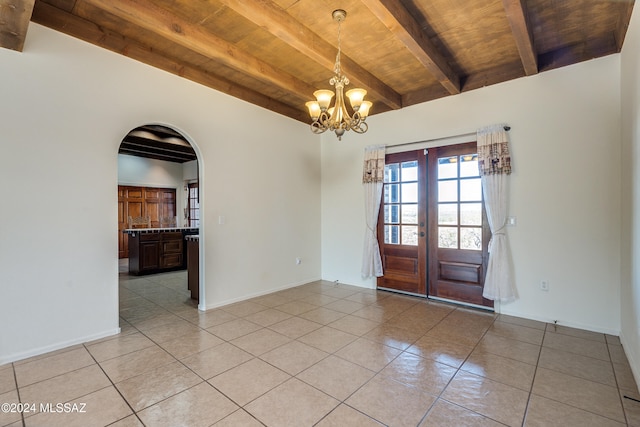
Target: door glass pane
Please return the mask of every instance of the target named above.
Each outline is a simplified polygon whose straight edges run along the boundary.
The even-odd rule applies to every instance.
[[[438,225],[458,225],[458,217],[457,204],[438,204]]]
[[[447,248],[458,249],[458,227],[438,227],[438,248]]]
[[[457,186],[458,180],[452,180],[448,181],[438,181],[438,202],[453,202],[458,201],[458,193]]]
[[[385,179],[384,177],[385,182],[399,182],[400,178],[399,169],[399,164],[395,163],[391,164],[385,165]]]
[[[439,158],[438,161],[438,179],[454,178],[458,177],[457,163],[457,159],[456,155],[451,157]]]
[[[477,250],[482,250],[482,228],[469,228],[465,227],[460,229],[460,249]]]
[[[384,232],[385,244],[399,244],[399,226],[395,225],[385,225],[384,228]]]
[[[460,205],[460,225],[473,225],[482,226],[482,203],[464,203]]]
[[[417,224],[418,204],[409,205],[405,204],[406,205],[402,205],[402,224]]]
[[[406,162],[402,163],[402,169],[401,173],[403,182],[412,181],[418,181],[418,161],[412,161],[410,162]]]
[[[384,222],[386,223],[390,223],[395,224],[399,223],[399,205],[385,205],[384,209]]]
[[[408,226],[402,225],[402,245],[412,245],[417,246],[418,242],[418,226]]]
[[[468,177],[479,176],[478,162],[478,158],[477,154],[470,154],[466,155],[460,156],[460,177]]]
[[[402,183],[402,196],[401,203],[417,203],[418,199],[418,183]]]
[[[481,182],[480,178],[472,179],[468,179],[460,180],[460,201],[482,201],[482,195]]]
[[[400,187],[399,189],[399,184],[390,184],[384,186],[384,203],[399,203],[399,193]]]

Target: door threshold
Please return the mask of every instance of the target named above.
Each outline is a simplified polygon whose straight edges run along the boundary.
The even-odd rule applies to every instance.
[[[491,312],[495,312],[494,307],[488,307],[470,303],[448,299],[440,297],[436,297],[394,289],[382,287],[378,287],[375,289],[379,290],[391,292],[403,295],[412,296],[435,301],[461,306],[478,309]]]
[[[493,312],[495,311],[493,307],[488,307],[471,303],[464,302],[443,298],[439,297],[427,296],[428,299],[457,305],[461,305],[467,307]]]

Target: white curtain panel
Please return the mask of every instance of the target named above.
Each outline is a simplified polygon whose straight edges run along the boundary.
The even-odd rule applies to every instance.
[[[383,187],[384,177],[385,147],[382,145],[370,146],[365,148],[363,175],[363,182],[365,201],[365,214],[366,228],[364,241],[362,267],[361,271],[363,278],[375,277],[379,277],[383,275],[382,262],[377,237],[377,223]]]
[[[514,280],[510,252],[505,228],[507,221],[508,197],[509,193],[508,188],[511,169],[511,160],[508,147],[508,135],[503,125],[497,125],[478,130],[477,137],[479,164],[486,212],[492,235],[489,245],[489,257],[484,286],[483,296],[488,299],[504,303],[511,302],[517,299],[518,295]]]

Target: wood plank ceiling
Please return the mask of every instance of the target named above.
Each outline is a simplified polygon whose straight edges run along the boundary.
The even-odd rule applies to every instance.
[[[634,4],[631,0],[257,0],[0,0],[0,45],[22,51],[30,16],[32,21],[202,84],[299,121],[310,122],[303,103],[312,99],[314,90],[329,88],[337,49],[337,25],[330,16],[334,9],[345,9],[349,15],[342,25],[342,69],[351,81],[351,87],[363,87],[368,90],[367,98],[373,102],[372,115],[522,77],[619,52],[622,47]]]

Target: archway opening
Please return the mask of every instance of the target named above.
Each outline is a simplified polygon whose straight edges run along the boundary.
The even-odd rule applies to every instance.
[[[157,124],[147,124],[131,130],[122,139],[118,153],[118,250],[120,283],[139,277],[156,280],[164,288],[168,288],[164,294],[156,292],[168,309],[197,308],[201,295],[199,259],[200,247],[200,185],[198,157],[189,139],[179,131],[171,127]]]

